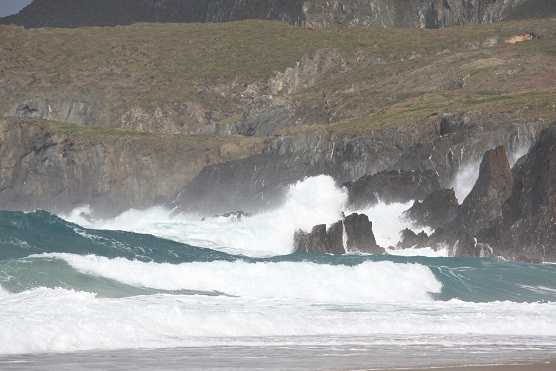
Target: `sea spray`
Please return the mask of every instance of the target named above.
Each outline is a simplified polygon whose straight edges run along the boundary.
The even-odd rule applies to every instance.
[[[400,215],[411,206],[412,202],[387,204],[380,203],[361,210],[350,210],[347,205],[347,193],[345,189],[337,186],[331,177],[322,175],[308,178],[293,185],[288,190],[284,203],[271,210],[242,218],[239,222],[236,218],[210,217],[204,218],[198,215],[186,213],[175,215],[169,210],[162,207],[155,207],[145,210],[130,210],[113,219],[107,220],[85,220],[81,214],[85,209],[74,210],[70,215],[64,216],[68,220],[94,228],[131,231],[139,233],[146,233],[191,245],[221,250],[231,254],[253,256],[272,256],[288,254],[293,251],[293,235],[298,230],[310,231],[312,227],[318,224],[332,224],[342,219],[342,213],[358,212],[367,214],[373,223],[373,228],[378,244],[385,247],[396,245],[400,238],[400,232],[406,228],[413,229],[413,223]]]

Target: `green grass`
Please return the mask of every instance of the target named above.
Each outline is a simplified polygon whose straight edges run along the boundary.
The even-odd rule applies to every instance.
[[[232,122],[242,115],[246,103],[240,96],[248,84],[268,79],[297,63],[304,55],[312,56],[319,50],[333,51],[350,63],[360,60],[354,70],[340,73],[338,69],[327,74],[320,83],[288,97],[299,106],[298,113],[310,124],[313,113],[323,111],[327,100],[335,104],[331,130],[363,132],[380,127],[419,120],[432,112],[451,113],[464,109],[509,110],[520,106],[523,99],[530,100],[523,113],[532,117],[549,117],[552,113],[543,100],[553,97],[556,84],[556,21],[548,19],[481,25],[470,25],[433,30],[352,28],[310,30],[293,27],[280,22],[248,21],[219,24],[142,24],[111,28],[51,29],[27,30],[12,26],[0,26],[0,109],[5,110],[28,97],[39,96],[55,101],[71,98],[82,102],[100,102],[108,126],[118,126],[122,115],[133,107],[140,107],[149,114],[159,107],[170,114],[178,125],[186,123],[174,113],[179,105],[188,102],[198,103],[223,123]],[[504,38],[534,31],[542,38],[513,45],[504,44]],[[91,133],[79,128],[81,135],[132,135],[115,131]],[[495,47],[487,47],[491,39],[497,39]],[[6,93],[7,86],[16,86],[13,93]],[[383,64],[366,65],[371,59]]]

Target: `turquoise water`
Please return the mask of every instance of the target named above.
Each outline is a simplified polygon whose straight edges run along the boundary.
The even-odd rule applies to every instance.
[[[24,212],[0,211],[0,332],[0,368],[47,369],[93,368],[105,358],[107,367],[149,368],[152,364],[169,369],[181,368],[184,361],[192,368],[257,368],[280,369],[387,367],[462,364],[463,360],[483,364],[554,359],[556,346],[556,265],[516,263],[487,259],[413,256],[334,255],[297,253],[255,257],[250,252],[234,254],[224,248],[198,247],[150,234],[116,230],[86,228],[44,211]],[[246,225],[236,221],[210,220],[189,241],[227,229],[243,236],[248,235]],[[166,234],[172,224],[152,221],[152,229]],[[259,241],[265,230],[253,228]],[[190,227],[183,219],[174,229]],[[271,242],[260,250],[271,250]]]

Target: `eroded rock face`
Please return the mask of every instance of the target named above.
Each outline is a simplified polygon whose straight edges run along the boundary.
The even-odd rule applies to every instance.
[[[488,227],[490,222],[500,217],[501,213],[501,207],[509,197],[511,193],[513,184],[513,175],[508,160],[505,147],[499,146],[494,149],[487,151],[484,155],[479,170],[479,176],[473,188],[462,204],[458,211],[456,219],[454,223],[471,235],[475,235],[480,230]]]
[[[530,146],[546,124],[540,121],[528,122],[518,117],[504,114],[498,114],[481,111],[464,111],[457,114],[444,116],[438,125],[433,124],[433,132],[426,132],[429,136],[427,140],[418,140],[407,150],[402,153],[398,162],[389,169],[392,170],[433,170],[439,174],[441,184],[443,188],[452,188],[452,181],[460,169],[467,164],[479,162],[486,151],[503,144],[510,153],[517,153]]]
[[[479,170],[479,176],[473,188],[461,205],[455,209],[455,215],[449,222],[438,225],[430,240],[438,244],[447,244],[454,247],[454,256],[487,256],[495,242],[491,236],[493,229],[501,215],[501,207],[510,195],[513,182],[513,176],[508,160],[505,147],[499,146],[494,149],[487,151],[484,155]]]
[[[500,246],[511,257],[523,256],[548,261],[556,261],[556,123],[554,123],[542,132],[525,159],[517,169],[510,196],[502,207],[502,224],[500,240]]]
[[[42,98],[34,98],[25,100],[15,105],[7,112],[8,116],[19,117],[27,117],[64,122],[75,124],[90,125],[94,125],[99,119],[99,113],[100,107],[98,102],[82,102],[71,99],[55,102],[51,102]]]
[[[223,161],[225,156],[223,149],[194,148],[178,141],[145,141],[146,137],[137,135],[106,136],[100,140],[75,137],[60,130],[55,130],[40,120],[21,118],[0,119],[0,210],[34,210],[38,208],[53,212],[67,212],[78,206],[90,205],[94,215],[111,216],[132,208],[142,208],[149,207],[172,194],[184,184],[190,182],[208,162]]]
[[[427,226],[436,229],[453,220],[459,203],[457,199],[453,188],[435,191],[426,196],[422,202],[417,200],[410,209],[404,212],[404,215],[411,220],[418,226]]]
[[[366,175],[353,182],[349,182],[344,184],[348,191],[350,206],[359,207],[375,204],[380,201],[387,203],[399,202],[402,203],[415,199],[422,199],[431,193],[440,189],[438,174],[430,170],[424,171],[403,171],[389,171],[381,172],[372,176]]]
[[[393,0],[345,0],[341,1],[305,0],[209,0],[205,1],[189,0],[121,0],[116,2],[109,0],[82,0],[78,3],[70,0],[35,0],[32,4],[16,15],[3,18],[2,23],[22,25],[27,28],[52,27],[114,26],[143,22],[223,22],[247,19],[264,19],[285,21],[293,25],[315,28],[326,27],[408,27],[435,28],[472,23],[483,23],[496,22],[503,19],[518,5],[533,0],[432,0],[401,2]]]
[[[486,150],[502,144],[514,152],[530,145],[544,126],[543,122],[527,122],[515,117],[478,111],[471,111],[444,117],[442,121],[451,124],[440,133],[440,129],[431,125],[401,125],[354,137],[317,132],[272,138],[260,154],[245,159],[212,166],[205,168],[195,180],[174,195],[169,206],[178,210],[207,210],[208,214],[220,213],[231,209],[246,208],[250,211],[256,211],[282,199],[286,187],[306,177],[324,174],[332,176],[340,184],[362,178],[373,179],[373,175],[383,171],[393,171],[390,177],[382,175],[383,182],[376,192],[382,192],[387,201],[407,202],[411,199],[424,199],[428,193],[443,188],[450,188],[455,175],[463,165],[479,161]],[[376,203],[375,190],[370,190],[357,200],[362,204]],[[383,189],[390,185],[385,179],[397,180],[398,190]],[[414,181],[420,188],[412,191],[409,186]],[[403,197],[404,192],[413,196]]]

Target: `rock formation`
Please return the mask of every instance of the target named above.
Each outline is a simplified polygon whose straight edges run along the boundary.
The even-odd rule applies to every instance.
[[[118,214],[130,208],[143,208],[152,206],[170,195],[183,184],[192,180],[202,168],[211,163],[244,156],[260,149],[260,145],[250,141],[236,144],[229,142],[220,148],[214,144],[209,147],[177,137],[152,137],[120,132],[103,133],[69,126],[66,131],[39,120],[23,118],[0,119],[0,208],[6,210],[34,210],[38,208],[54,212],[67,212],[78,206],[90,205],[94,215],[107,216]]]
[[[404,215],[411,220],[418,226],[427,226],[434,229],[439,228],[454,219],[457,208],[459,204],[453,188],[451,189],[444,189],[432,192],[425,197],[423,201],[416,200],[411,208],[404,212]]]
[[[346,251],[343,245],[343,228],[342,221],[338,221],[330,226],[327,231],[326,225],[324,224],[317,225],[313,227],[310,233],[303,232],[302,230],[298,230],[294,235],[294,251],[302,251],[312,253],[317,253],[344,254]]]
[[[513,177],[504,146],[499,146],[494,149],[487,151],[484,155],[480,165],[478,178],[472,190],[462,203],[455,211],[455,216],[442,225],[436,225],[437,229],[431,238],[438,243],[444,243],[455,246],[455,256],[484,256],[489,250],[477,243],[485,243],[484,238],[485,231],[501,217],[501,207],[508,198],[512,189]]]
[[[407,228],[401,232],[400,241],[396,247],[399,248],[405,248],[422,247],[427,246],[429,240],[429,236],[423,231],[416,233],[411,230]]]
[[[455,219],[452,223],[458,228],[473,236],[481,229],[488,227],[489,223],[501,216],[501,207],[508,198],[512,190],[513,182],[513,177],[506,153],[506,149],[502,146],[499,146],[494,149],[486,152],[480,165],[478,178],[473,188],[462,204],[458,211]]]
[[[473,23],[497,22],[505,18],[523,16],[523,5],[534,8],[538,0],[508,0],[504,1],[484,0],[430,0],[403,2],[392,0],[345,0],[341,1],[303,0],[209,0],[205,1],[189,0],[82,0],[78,2],[70,0],[34,0],[32,4],[26,7],[18,14],[0,19],[1,23],[22,25],[28,28],[51,27],[73,28],[87,26],[108,26],[125,25],[140,22],[221,22],[248,19],[264,19],[285,21],[291,24],[310,28],[331,27],[405,27],[436,28]],[[554,13],[554,7],[545,7],[544,17]]]
[[[375,239],[372,229],[372,222],[370,222],[367,215],[354,213],[345,217],[343,222],[347,239],[346,242],[346,251],[357,251],[365,253],[378,254],[384,254],[384,249],[378,246]]]
[[[432,126],[414,125],[398,126],[376,131],[356,137],[352,137],[315,131],[305,134],[275,137],[268,141],[261,153],[247,158],[207,167],[190,183],[175,193],[168,205],[177,211],[203,210],[211,214],[239,208],[256,211],[280,200],[286,187],[308,176],[327,174],[335,178],[340,184],[352,181],[347,187],[355,189],[361,184],[361,198],[353,197],[354,203],[369,204],[376,202],[375,192],[386,201],[406,202],[411,199],[424,199],[430,192],[443,188],[449,188],[457,171],[465,164],[479,161],[487,149],[502,145],[514,151],[529,146],[543,127],[543,122],[526,122],[521,119],[477,111],[471,111],[443,117],[446,127],[440,136]]]
[[[556,261],[556,123],[554,123],[542,132],[522,163],[515,170],[515,176],[510,196],[502,207],[502,212],[499,247],[511,258],[551,261]]]
[[[422,199],[431,193],[440,189],[438,174],[431,170],[421,171],[399,171],[384,171],[371,176],[366,175],[353,182],[348,182],[344,184],[348,191],[350,206],[359,207],[375,204],[379,201],[387,203],[399,202],[402,203],[417,199]]]
[[[317,252],[320,253],[343,254],[355,251],[374,254],[383,254],[385,250],[377,245],[372,229],[372,224],[369,220],[367,215],[354,213],[333,224],[327,229],[325,224],[315,225],[309,233],[299,230],[294,235],[294,251],[301,251],[313,253]],[[346,246],[344,246],[344,229],[346,236]]]

